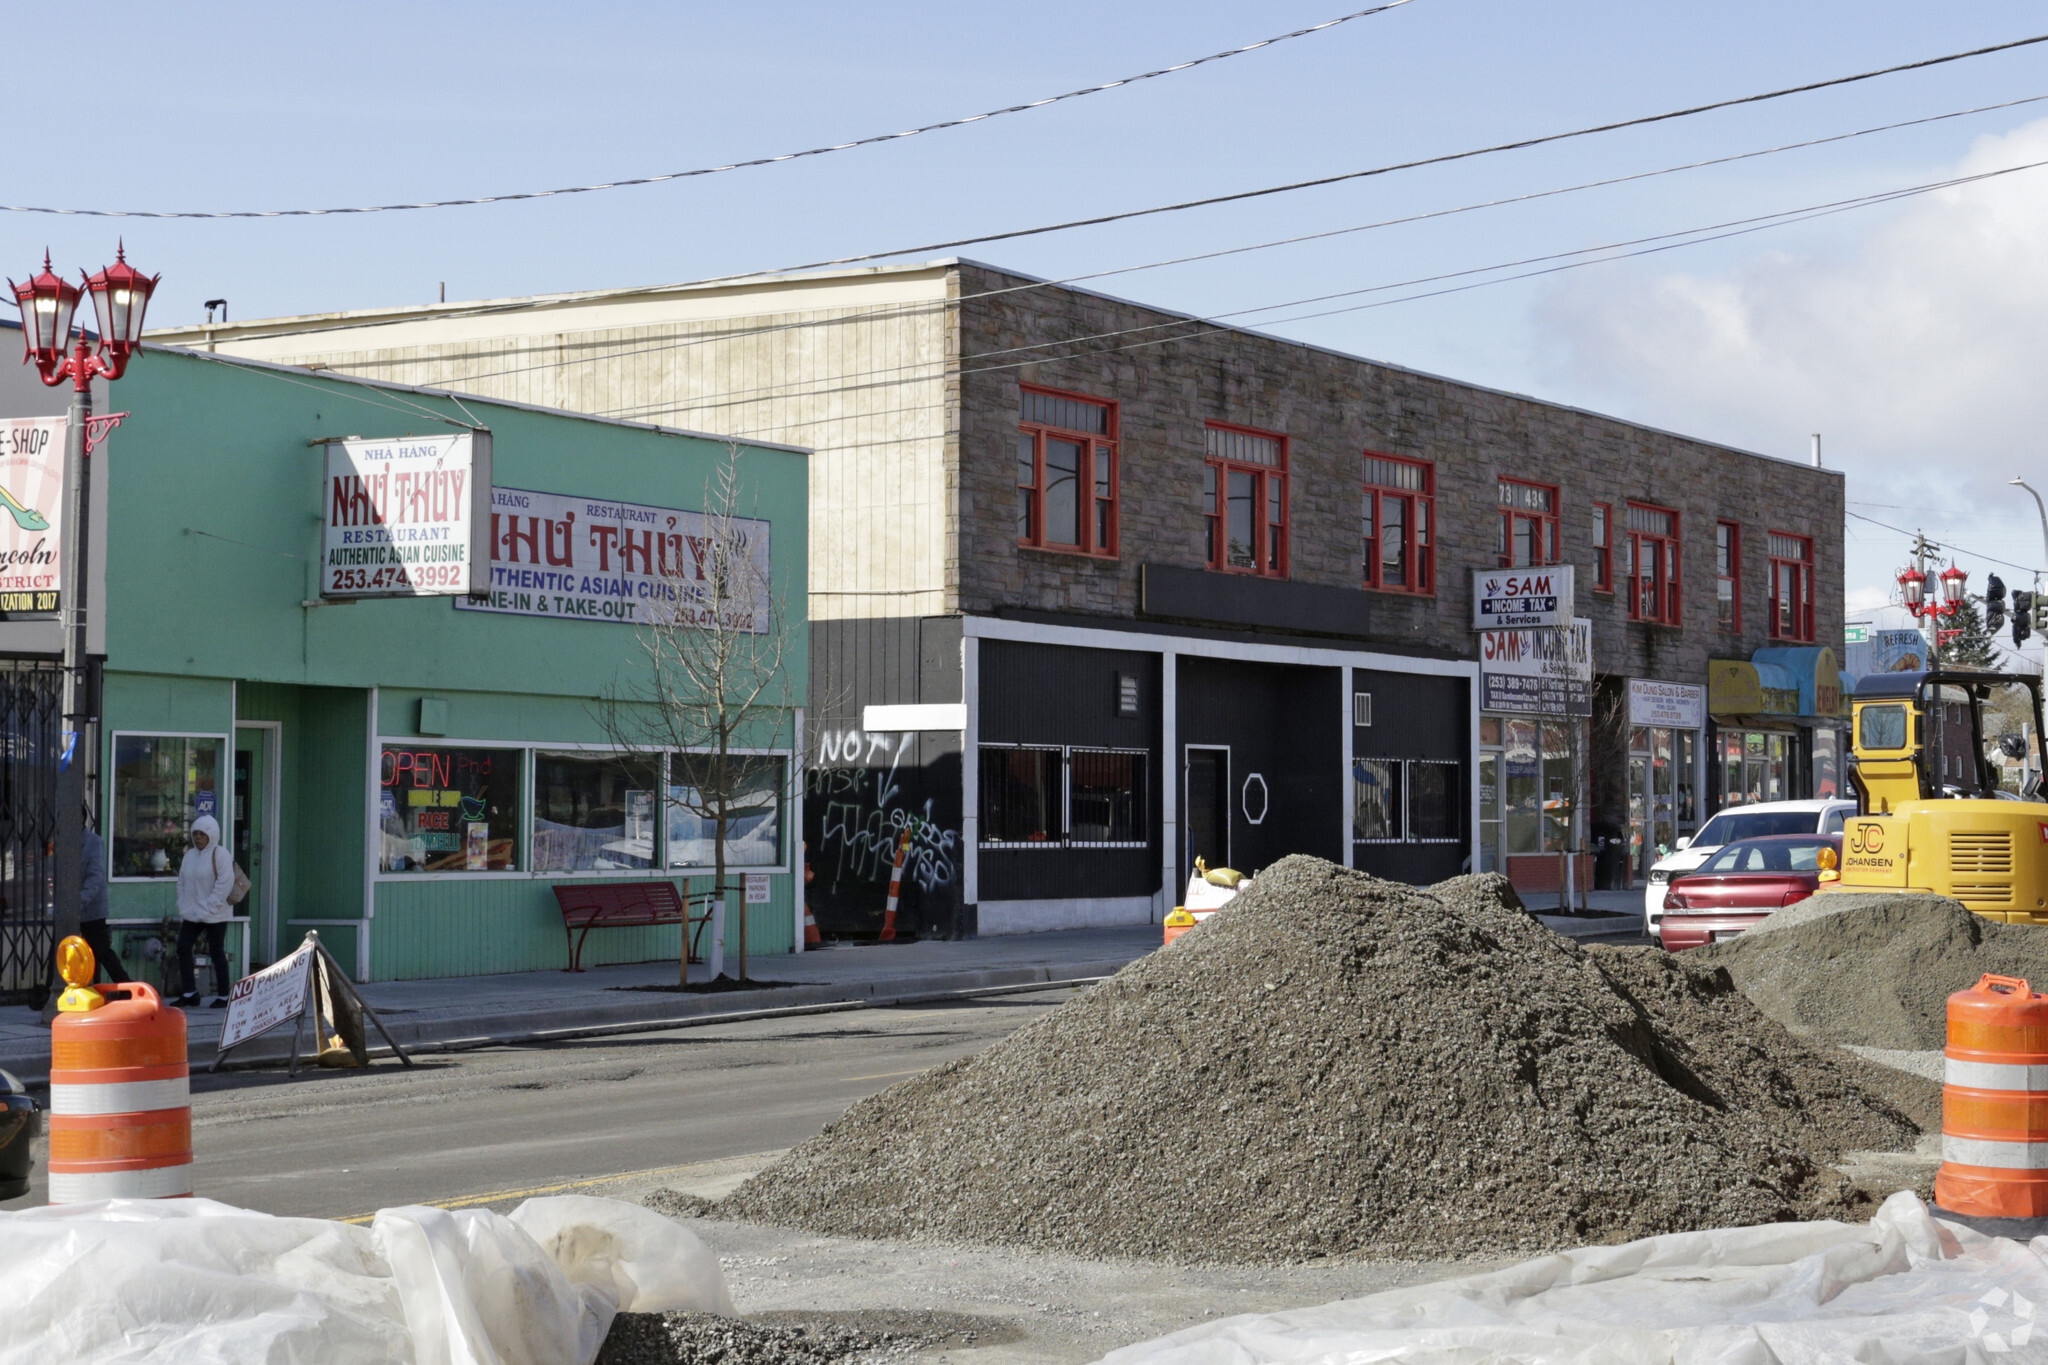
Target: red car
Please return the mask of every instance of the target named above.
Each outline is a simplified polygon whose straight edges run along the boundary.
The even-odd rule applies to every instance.
[[[1811,897],[1818,888],[1823,849],[1830,852],[1829,865],[1840,866],[1841,835],[1799,834],[1751,838],[1727,845],[1694,870],[1671,879],[1658,934],[1664,950],[1674,952],[1734,937],[1777,909]]]

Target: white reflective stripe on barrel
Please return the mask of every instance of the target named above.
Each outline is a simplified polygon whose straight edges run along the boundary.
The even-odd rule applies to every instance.
[[[53,1081],[50,1087],[50,1114],[70,1116],[97,1116],[128,1113],[140,1113],[189,1107],[189,1076],[166,1079],[110,1083],[68,1084]]]
[[[2004,1141],[1960,1137],[1944,1134],[1942,1138],[1943,1161],[1969,1166],[2021,1170],[2048,1170],[2048,1141],[2034,1142]]]
[[[2025,1064],[1976,1061],[1944,1058],[1944,1082],[1949,1085],[1980,1089],[2028,1092],[2048,1092],[2048,1064]]]
[[[75,1204],[115,1198],[161,1198],[191,1195],[193,1187],[191,1163],[185,1162],[177,1165],[134,1170],[75,1173],[52,1171],[49,1175],[49,1202],[53,1204]]]

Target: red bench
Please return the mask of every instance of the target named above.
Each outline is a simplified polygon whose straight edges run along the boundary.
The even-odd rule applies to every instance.
[[[702,938],[712,921],[716,895],[697,892],[686,899],[669,880],[611,883],[563,883],[552,887],[562,913],[569,950],[568,972],[583,972],[580,960],[584,942],[591,929],[658,926],[681,923],[690,936],[689,962],[702,962]]]

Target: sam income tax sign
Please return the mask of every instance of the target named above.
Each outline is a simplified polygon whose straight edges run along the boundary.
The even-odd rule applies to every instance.
[[[62,416],[0,421],[0,619],[55,614],[60,606],[61,535],[66,422]]]
[[[490,488],[491,433],[479,431],[454,435],[375,440],[355,439],[325,442],[322,596],[334,598],[449,596],[484,591],[483,542],[488,527],[480,514],[487,501],[477,490]]]
[[[1482,632],[1480,638],[1481,709],[1485,711],[1562,716],[1590,716],[1592,712],[1592,622],[1580,617],[1567,627]]]
[[[1483,631],[1565,626],[1572,623],[1575,603],[1575,569],[1567,564],[1523,569],[1473,571],[1473,629]]]
[[[744,518],[719,519],[682,509],[498,487],[492,493],[489,526],[489,594],[482,602],[457,601],[458,609],[633,624],[654,622],[762,633],[770,629],[770,522]],[[721,558],[729,560],[723,593],[716,592]]]

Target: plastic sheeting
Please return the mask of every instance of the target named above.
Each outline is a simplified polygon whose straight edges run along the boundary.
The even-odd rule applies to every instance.
[[[163,1362],[189,1365],[590,1365],[618,1311],[734,1311],[716,1259],[688,1229],[638,1206],[585,1196],[527,1200],[507,1218],[487,1211],[407,1207],[382,1210],[368,1227],[314,1219],[280,1218],[202,1199],[103,1202],[0,1213],[0,1365]]]
[[[1225,1319],[1113,1352],[1100,1365],[1511,1365],[1779,1365],[2048,1362],[2048,1236],[2026,1243],[1984,1236],[1936,1218],[1907,1190],[1890,1196],[1869,1225],[1813,1222],[1676,1234],[1555,1255],[1494,1272],[1288,1312]]]

